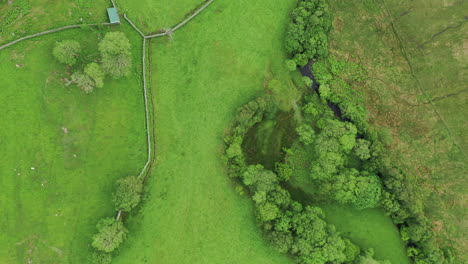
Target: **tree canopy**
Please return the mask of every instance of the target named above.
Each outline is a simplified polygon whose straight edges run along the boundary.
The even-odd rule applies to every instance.
[[[71,66],[75,64],[81,48],[80,44],[76,41],[72,40],[63,40],[65,41],[57,42],[55,45],[53,49],[53,54],[56,59],[60,62]]]
[[[143,185],[141,180],[134,176],[129,176],[124,178],[120,179],[116,182],[116,187],[112,199],[115,206],[116,210],[121,210],[126,212],[130,211],[138,205],[141,199],[141,193],[143,189]]]
[[[129,74],[130,69],[131,65],[131,45],[128,39],[123,32],[108,32],[99,44],[99,50],[101,54],[102,60],[102,66],[103,70],[114,78],[118,78],[123,77]]]
[[[92,240],[92,246],[98,250],[107,253],[114,251],[125,239],[128,232],[121,221],[117,221],[112,218],[104,218],[99,221],[97,225],[98,233],[93,236]]]

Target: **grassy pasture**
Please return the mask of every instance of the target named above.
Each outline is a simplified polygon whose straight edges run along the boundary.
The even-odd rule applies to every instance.
[[[227,176],[221,159],[223,131],[232,119],[237,108],[262,92],[266,80],[277,72],[287,72],[283,62],[285,57],[282,46],[288,12],[295,5],[295,1],[273,0],[275,1],[216,1],[196,19],[174,34],[174,39],[164,38],[151,41],[152,75],[151,83],[155,108],[155,123],[157,147],[157,161],[146,186],[146,200],[143,204],[140,212],[129,219],[130,237],[116,258],[114,263],[159,263],[163,264],[204,263],[293,263],[287,257],[276,252],[264,240],[256,224],[250,199],[238,195],[234,190],[232,182]],[[153,3],[143,8],[157,10],[160,5]]]
[[[144,112],[140,74],[141,39],[127,25],[115,29],[125,30],[134,48],[133,53],[134,68],[128,78],[119,80],[106,79],[105,85],[87,96],[75,86],[64,87],[62,80],[66,75],[66,67],[57,63],[50,53],[55,41],[73,38],[82,44],[84,56],[96,58],[98,40],[106,31],[72,30],[41,37],[20,43],[0,52],[0,102],[3,112],[0,122],[0,153],[1,158],[0,169],[0,230],[0,263],[52,263],[86,263],[90,250],[90,237],[95,231],[95,224],[100,217],[113,215],[110,196],[116,178],[138,173],[146,159]]]
[[[111,6],[111,2],[107,0],[87,1],[83,0],[71,1],[43,0],[15,0],[13,1],[6,1],[0,2],[0,45],[16,39],[20,37],[50,29],[73,24],[87,23],[85,24],[108,22],[106,8]]]
[[[375,258],[379,260],[388,260],[396,264],[410,264],[406,255],[406,251],[397,229],[391,220],[382,209],[372,209],[358,210],[345,206],[330,204],[326,204],[321,206],[326,214],[328,222],[334,224],[338,230],[342,233],[342,236],[348,238],[352,241],[357,244],[363,249],[373,248],[375,253]]]
[[[331,10],[334,15],[334,30],[330,36],[332,55],[362,63],[368,71],[369,78],[365,86],[355,87],[365,93],[367,100],[366,105],[370,113],[371,122],[375,125],[389,129],[393,136],[392,152],[399,164],[405,168],[415,179],[417,186],[423,186],[427,193],[427,211],[443,244],[457,248],[463,259],[467,261],[466,250],[467,225],[466,218],[467,195],[465,190],[468,183],[466,176],[466,159],[462,152],[467,153],[467,125],[465,112],[468,93],[466,89],[467,64],[466,41],[467,26],[464,11],[468,7],[466,1],[432,1],[367,0],[359,4],[349,3],[345,1],[330,1]],[[430,104],[429,97],[434,104]]]
[[[204,2],[203,0],[160,0],[156,1],[148,0],[133,1],[117,0],[116,3],[121,10],[126,10],[131,20],[145,33],[155,32],[161,29],[167,28],[171,28],[181,21],[194,9]]]

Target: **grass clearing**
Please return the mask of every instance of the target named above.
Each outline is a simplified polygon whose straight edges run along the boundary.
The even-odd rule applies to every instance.
[[[373,209],[357,210],[350,207],[331,204],[326,204],[321,206],[325,212],[327,221],[336,226],[337,230],[341,232],[343,237],[349,238],[353,242],[360,246],[363,250],[373,248],[375,253],[375,258],[379,260],[388,260],[396,264],[410,264],[407,256],[404,244],[400,238],[398,230],[390,219],[382,209]]]
[[[466,250],[467,225],[466,218],[467,195],[463,188],[467,186],[466,169],[466,159],[461,151],[467,153],[467,124],[464,112],[459,110],[466,108],[466,73],[467,65],[466,42],[466,19],[463,12],[467,7],[467,2],[446,0],[441,6],[440,1],[434,0],[429,1],[367,0],[359,5],[338,1],[329,2],[334,18],[334,29],[330,37],[331,52],[334,56],[362,63],[368,71],[369,79],[363,87],[356,87],[367,96],[366,105],[370,113],[371,123],[377,126],[388,128],[394,139],[392,152],[395,157],[427,192],[427,212],[432,220],[442,245],[455,247],[464,260],[467,261]],[[430,104],[428,97],[433,100],[434,105]]]
[[[174,39],[164,38],[151,40],[152,76],[151,86],[155,108],[155,122],[157,149],[157,160],[152,174],[146,184],[146,199],[140,213],[129,218],[130,237],[115,259],[115,263],[256,263],[293,263],[289,258],[276,252],[264,239],[256,223],[250,199],[238,195],[234,190],[232,182],[226,175],[221,157],[223,132],[234,116],[237,108],[263,91],[265,78],[277,70],[287,72],[284,68],[283,37],[289,10],[295,5],[295,1],[237,1],[216,1],[206,10],[174,35]],[[153,4],[144,8],[156,10],[158,5]]]
[[[93,57],[93,52],[97,53],[97,41],[106,32],[76,29],[32,39],[0,51],[0,101],[3,110],[0,135],[1,162],[0,197],[0,225],[2,232],[0,236],[0,263],[7,263],[87,263],[90,250],[90,243],[97,219],[114,214],[109,195],[113,188],[114,181],[119,177],[138,174],[146,159],[145,131],[143,98],[141,86],[141,39],[128,25],[110,29],[124,30],[133,45],[133,70],[128,78],[117,80],[107,79],[103,88],[97,89],[90,95],[83,94],[76,86],[64,87],[61,79],[66,76],[66,67],[57,63],[51,51],[55,41],[66,39],[74,39],[80,42],[88,56]]]

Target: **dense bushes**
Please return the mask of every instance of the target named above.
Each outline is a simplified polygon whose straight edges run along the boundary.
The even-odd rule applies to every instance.
[[[327,34],[331,27],[331,21],[328,9],[328,6],[325,0],[318,0],[314,1],[310,0],[299,0],[298,6],[292,11],[291,18],[286,36],[286,49],[292,56],[295,63],[300,66],[306,65],[309,60],[326,56],[328,53],[328,46]]]

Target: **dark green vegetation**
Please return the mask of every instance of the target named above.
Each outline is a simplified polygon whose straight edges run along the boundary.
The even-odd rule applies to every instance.
[[[312,238],[304,239],[293,219],[303,212],[290,209],[292,202],[284,193],[280,199],[274,192],[287,192],[277,186],[289,186],[281,181],[288,181],[291,177],[293,186],[308,194],[309,198],[317,203],[331,200],[343,204],[348,204],[356,209],[374,208],[381,205],[399,229],[402,240],[406,242],[408,257],[417,263],[457,263],[450,247],[440,247],[431,222],[425,213],[424,200],[424,190],[414,185],[413,179],[402,165],[393,162],[392,155],[385,150],[390,147],[391,139],[385,131],[374,128],[368,125],[367,111],[364,105],[364,97],[354,87],[364,84],[367,77],[365,68],[360,64],[338,58],[333,54],[309,52],[300,45],[300,40],[308,40],[311,32],[326,32],[328,23],[315,19],[317,12],[325,18],[330,17],[322,12],[328,10],[326,6],[319,5],[320,9],[308,1],[300,1],[297,8],[292,12],[291,23],[288,30],[286,45],[294,59],[301,66],[307,63],[300,58],[314,59],[313,73],[320,87],[320,98],[306,93],[300,105],[305,112],[297,113],[300,108],[295,108],[296,130],[299,139],[285,150],[284,162],[276,164],[276,174],[261,167],[254,173],[248,161],[254,159],[246,158],[242,147],[248,130],[264,120],[271,123],[270,117],[277,114],[268,102],[276,100],[276,96],[271,99],[260,98],[249,103],[240,109],[237,118],[226,139],[227,146],[226,151],[231,176],[239,178],[248,189],[256,206],[257,218],[263,227],[265,235],[280,252],[287,252],[296,257],[299,263],[313,263],[308,259],[317,254],[322,257],[313,257],[318,264],[330,261],[345,262],[345,257],[339,253],[345,253],[347,248],[356,248],[352,244],[342,247],[333,232],[321,236],[321,245],[328,245],[327,237],[336,242],[328,247],[313,247],[318,243]],[[303,246],[304,240],[309,247],[307,252],[297,250],[298,245]],[[323,254],[323,249],[333,249],[327,254]],[[408,260],[395,258],[399,264]],[[278,145],[277,140],[270,144]],[[317,226],[320,220],[314,220]],[[346,261],[355,259],[355,255]],[[253,151],[247,147],[248,153]],[[328,106],[335,112],[329,111]]]
[[[0,99],[3,111],[0,135],[1,161],[0,200],[0,225],[2,232],[0,236],[0,263],[87,263],[91,252],[91,237],[96,231],[96,222],[100,217],[116,215],[111,200],[114,183],[120,177],[139,173],[145,161],[145,144],[143,95],[141,90],[140,69],[141,54],[138,49],[132,50],[132,62],[134,66],[128,77],[117,80],[110,79],[92,94],[84,94],[79,90],[64,86],[63,78],[70,76],[71,72],[55,60],[51,52],[56,42],[66,40],[75,40],[81,44],[81,56],[90,60],[99,56],[98,44],[108,30],[85,30],[75,29],[37,38],[0,51]],[[141,39],[128,25],[121,25],[118,29],[126,33],[133,47],[140,47]]]
[[[290,13],[291,21],[286,36],[285,46],[288,53],[292,54],[292,59],[297,65],[302,66],[306,65],[309,60],[326,56],[328,53],[328,44],[327,35],[331,27],[331,17],[326,0],[308,1],[299,0],[296,8]]]
[[[467,28],[466,17],[467,2],[451,0],[443,1],[416,1],[381,0],[377,1],[364,1],[361,6],[343,1],[330,1],[330,10],[334,16],[333,29],[329,36],[330,52],[335,59],[361,64],[366,72],[367,79],[352,88],[361,92],[369,115],[369,123],[385,132],[387,138],[392,141],[387,150],[392,162],[402,174],[398,176],[405,179],[404,187],[409,190],[407,196],[411,203],[422,208],[428,217],[427,225],[435,232],[437,239],[442,246],[455,248],[461,263],[468,261],[466,240],[468,236],[466,191],[467,182],[466,171],[467,136],[466,107],[467,94],[466,83],[467,56],[466,51]]]

